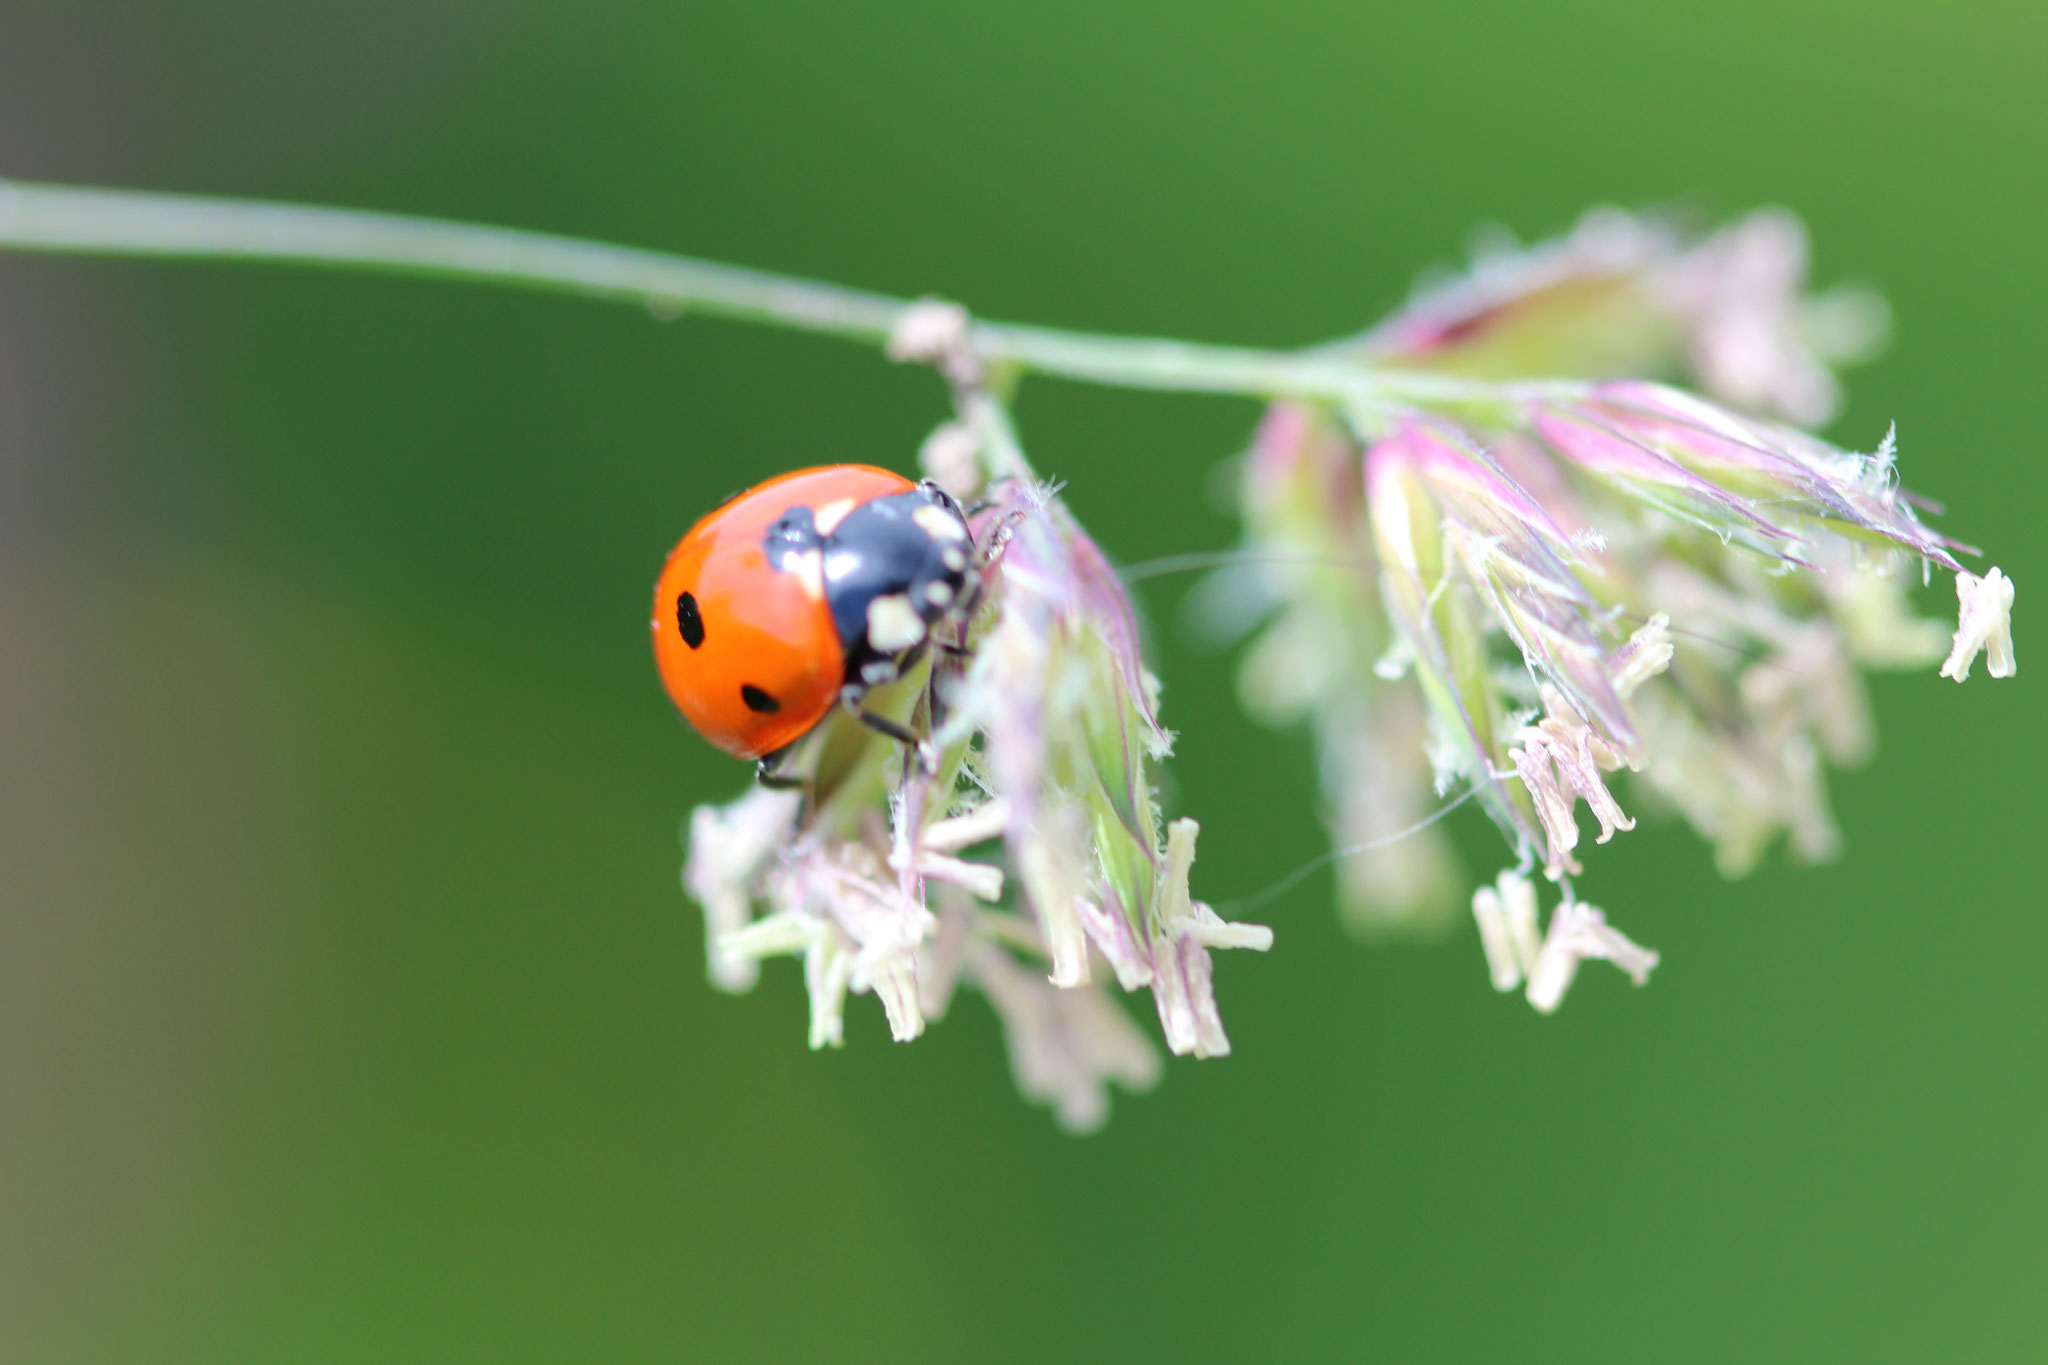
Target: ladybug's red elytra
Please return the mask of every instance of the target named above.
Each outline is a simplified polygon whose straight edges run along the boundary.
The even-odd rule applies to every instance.
[[[972,532],[958,503],[929,480],[918,484],[885,469],[837,464],[784,474],[735,497],[700,520],[672,551],[656,585],[652,627],[657,665],[670,696],[690,724],[712,744],[740,758],[769,761],[843,705],[884,734],[914,742],[916,737],[860,706],[867,689],[892,680],[932,642],[934,626],[970,613],[979,593]]]

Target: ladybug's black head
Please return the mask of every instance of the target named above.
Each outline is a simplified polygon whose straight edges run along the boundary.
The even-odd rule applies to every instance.
[[[967,600],[975,555],[972,534],[958,503],[929,480],[908,491],[845,507],[802,509],[809,523],[806,528],[787,516],[770,531],[770,558],[776,553],[777,535],[796,537],[806,530],[816,538],[805,548],[821,549],[825,597],[846,655],[848,683],[865,684],[893,674],[897,661],[926,643],[932,624],[953,614]]]

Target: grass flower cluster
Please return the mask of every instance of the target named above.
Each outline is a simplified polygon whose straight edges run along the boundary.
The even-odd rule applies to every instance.
[[[1336,350],[1471,382],[1434,403],[1361,405],[1286,402],[1270,410],[1242,466],[1247,555],[1210,586],[1223,618],[1257,625],[1240,677],[1249,711],[1272,724],[1309,723],[1320,745],[1326,818],[1338,846],[1378,845],[1458,790],[1471,790],[1505,837],[1513,867],[1469,897],[1495,985],[1552,1010],[1571,977],[1565,959],[1609,958],[1641,983],[1656,962],[1578,899],[1582,802],[1601,843],[1635,826],[1611,784],[1626,772],[1632,802],[1678,815],[1711,844],[1724,874],[1744,875],[1781,834],[1797,857],[1823,860],[1840,844],[1824,791],[1826,767],[1863,760],[1872,741],[1862,670],[1932,666],[1960,680],[1981,648],[1995,677],[2011,675],[2010,582],[1994,567],[1980,579],[1955,558],[1974,551],[1930,529],[1898,480],[1893,432],[1859,455],[1771,417],[1826,418],[1838,392],[1826,363],[1869,351],[1884,311],[1861,292],[1804,296],[1805,237],[1788,214],[1765,212],[1700,241],[1610,209],[1556,244],[1490,255],[1468,276],[1428,289],[1391,321]],[[1440,926],[1467,901],[1447,840],[1429,830],[1344,860],[1339,896],[1348,922],[1367,934]],[[1935,569],[1955,574],[1962,618],[1955,633],[1912,615],[1907,591]],[[1529,874],[1539,869],[1563,894],[1541,941]],[[1688,373],[1714,397],[1656,382]]]
[[[685,309],[843,336],[940,373],[955,409],[922,450],[925,472],[970,509],[981,583],[961,633],[865,700],[896,738],[837,714],[809,734],[783,768],[801,790],[758,788],[691,814],[683,885],[704,911],[710,979],[727,991],[751,988],[768,956],[802,961],[814,1048],[841,1044],[849,996],[874,995],[895,1039],[916,1039],[968,984],[1002,1017],[1018,1088],[1076,1131],[1105,1121],[1112,1085],[1142,1090],[1161,1075],[1159,1049],[1117,995],[1149,993],[1168,1052],[1210,1058],[1230,1051],[1213,980],[1218,949],[1271,947],[1269,928],[1226,921],[1195,896],[1196,822],[1163,813],[1155,789],[1172,746],[1122,581],[1018,441],[1005,400],[1032,373],[1125,387],[1235,393],[1270,404],[1239,471],[1244,552],[1205,588],[1210,613],[1246,635],[1239,689],[1254,719],[1312,730],[1346,920],[1373,935],[1446,924],[1469,908],[1493,986],[1555,1010],[1585,961],[1606,961],[1640,984],[1659,961],[1578,894],[1590,849],[1634,828],[1638,809],[1684,819],[1738,877],[1782,837],[1800,858],[1827,858],[1840,842],[1826,799],[1827,768],[1864,758],[1872,742],[1864,670],[1925,667],[1962,682],[1982,656],[1993,678],[2013,675],[2012,580],[1927,524],[1934,507],[1902,490],[1891,432],[1859,454],[1809,434],[1838,404],[1834,369],[1882,341],[1885,310],[1866,290],[1807,291],[1804,230],[1779,210],[1700,236],[1658,217],[1597,211],[1561,240],[1530,249],[1497,246],[1360,337],[1289,353],[1097,336],[978,321],[961,309],[575,239],[370,213],[0,182],[0,249],[276,263],[420,274],[633,301],[666,316]],[[1503,835],[1505,870],[1472,888],[1431,815],[1470,798]],[[1936,571],[1954,575],[1956,628],[1916,617],[1908,591]]]

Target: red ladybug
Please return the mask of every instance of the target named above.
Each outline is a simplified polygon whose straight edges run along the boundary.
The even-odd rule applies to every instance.
[[[860,706],[867,689],[894,679],[933,642],[935,626],[968,616],[980,594],[972,534],[959,504],[930,481],[915,483],[883,468],[838,465],[795,471],[752,488],[705,516],[672,551],[657,583],[652,625],[657,666],[672,699],[692,726],[711,743],[740,758],[761,760],[764,777],[777,755],[843,705],[879,731],[913,744],[916,736]]]

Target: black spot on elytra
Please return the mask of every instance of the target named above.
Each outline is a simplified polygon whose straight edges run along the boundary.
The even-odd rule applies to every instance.
[[[742,684],[740,697],[749,710],[762,714],[773,714],[779,711],[780,705],[776,698],[752,684]]]
[[[679,597],[677,603],[677,619],[679,630],[686,644],[694,651],[703,644],[705,637],[705,628],[698,604],[692,593],[685,591]]]

